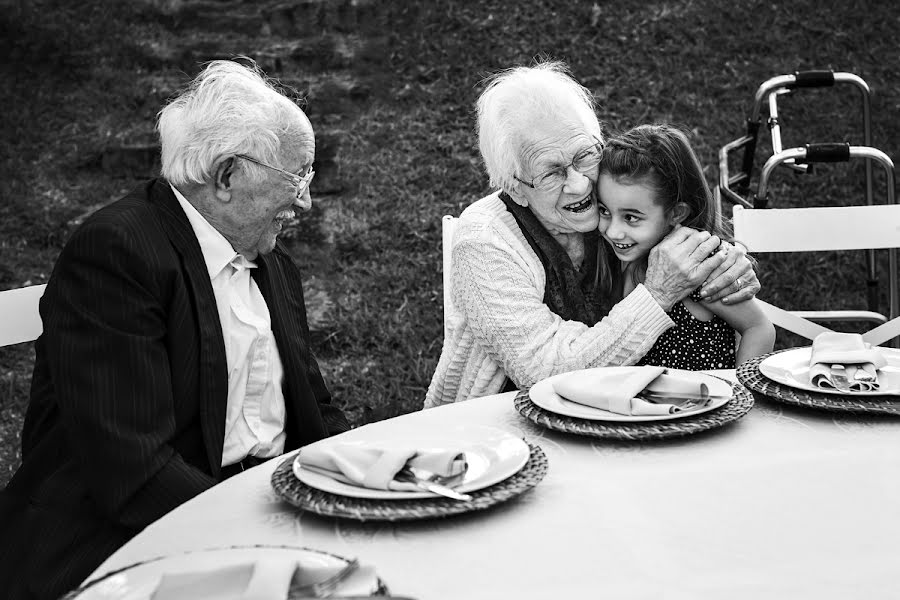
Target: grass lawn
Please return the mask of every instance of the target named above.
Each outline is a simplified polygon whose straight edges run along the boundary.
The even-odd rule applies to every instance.
[[[718,148],[741,135],[757,87],[769,77],[809,68],[857,73],[872,89],[873,144],[895,159],[900,141],[900,46],[895,42],[900,18],[892,2],[638,1],[565,3],[498,0],[414,2],[390,9],[385,55],[367,58],[366,68],[380,74],[383,87],[371,95],[342,150],[342,167],[358,179],[352,193],[321,201],[315,229],[302,229],[291,245],[301,266],[330,297],[326,326],[314,340],[329,385],[354,422],[360,424],[419,409],[441,348],[440,216],[454,214],[490,191],[478,160],[472,107],[486,74],[545,55],[568,61],[577,77],[597,95],[601,119],[611,130],[654,121],[676,122],[689,128],[711,183],[717,179]],[[59,0],[14,2],[0,17],[0,50],[4,56],[0,87],[6,112],[0,158],[0,290],[45,281],[70,230],[67,223],[90,207],[113,200],[138,182],[104,170],[97,156],[117,134],[151,122],[166,96],[150,84],[178,74],[175,66],[148,60],[135,48],[173,43],[172,22],[151,18],[154,0],[132,3],[86,0],[74,8]],[[805,260],[760,256],[761,296],[781,304],[814,308],[858,306],[863,302],[862,259],[857,254],[836,253]],[[779,100],[785,148],[811,142],[842,141],[863,144],[858,94],[849,87],[803,91]],[[864,203],[864,168],[853,163],[817,166],[812,175],[779,174],[772,183],[774,206]],[[33,347],[23,344],[0,350],[0,486],[18,465],[18,435],[27,402]],[[254,44],[241,49],[241,37],[220,36],[231,52],[253,55]],[[314,248],[320,243],[330,247],[328,270],[323,273]],[[875,199],[884,201],[884,181],[876,168]],[[301,76],[286,70],[281,77]]]

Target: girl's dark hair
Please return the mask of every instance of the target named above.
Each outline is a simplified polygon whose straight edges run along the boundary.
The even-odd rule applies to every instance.
[[[731,239],[722,224],[722,220],[699,161],[685,133],[675,126],[664,124],[651,125],[642,125],[610,138],[607,142],[599,169],[600,175],[607,174],[618,183],[630,185],[643,185],[649,187],[655,194],[656,201],[669,213],[681,202],[688,206],[688,214],[681,224],[699,230],[705,230],[724,239]],[[601,294],[621,295],[621,287],[618,282],[619,274],[601,272]],[[635,277],[642,276],[646,268],[646,258],[634,271]],[[608,257],[601,256],[601,269],[609,263]],[[605,243],[601,243],[601,254],[610,252]]]

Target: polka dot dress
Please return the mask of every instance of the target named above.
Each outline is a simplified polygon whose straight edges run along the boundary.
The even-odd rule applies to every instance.
[[[724,320],[717,316],[708,321],[702,321],[694,317],[683,303],[677,303],[668,314],[676,325],[660,335],[654,347],[636,364],[641,365],[652,365],[691,370],[725,369],[735,367],[735,332]],[[691,298],[699,302],[699,295],[695,293]]]

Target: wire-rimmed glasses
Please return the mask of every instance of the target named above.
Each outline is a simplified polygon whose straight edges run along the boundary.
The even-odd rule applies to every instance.
[[[290,181],[296,186],[296,197],[299,198],[309,186],[314,178],[315,172],[310,165],[306,173],[302,176],[268,164],[264,162],[244,154],[235,154],[236,157],[252,162],[261,166],[278,172]]]
[[[529,182],[514,175],[515,179],[531,188],[543,191],[552,191],[563,186],[568,178],[567,172],[570,166],[579,172],[583,173],[601,163],[604,145],[596,136],[592,136],[596,142],[578,151],[569,164],[551,169],[542,173],[535,177]]]

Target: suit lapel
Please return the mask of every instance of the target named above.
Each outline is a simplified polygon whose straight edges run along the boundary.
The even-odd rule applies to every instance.
[[[182,267],[193,299],[200,336],[199,343],[200,374],[199,381],[200,391],[198,400],[202,431],[212,474],[218,478],[220,474],[223,449],[228,387],[227,366],[224,341],[213,289],[201,250],[195,234],[185,214],[166,181],[159,179],[153,183],[150,196],[151,201],[159,208],[163,227],[173,245],[182,258]],[[183,332],[187,337],[194,332]]]

